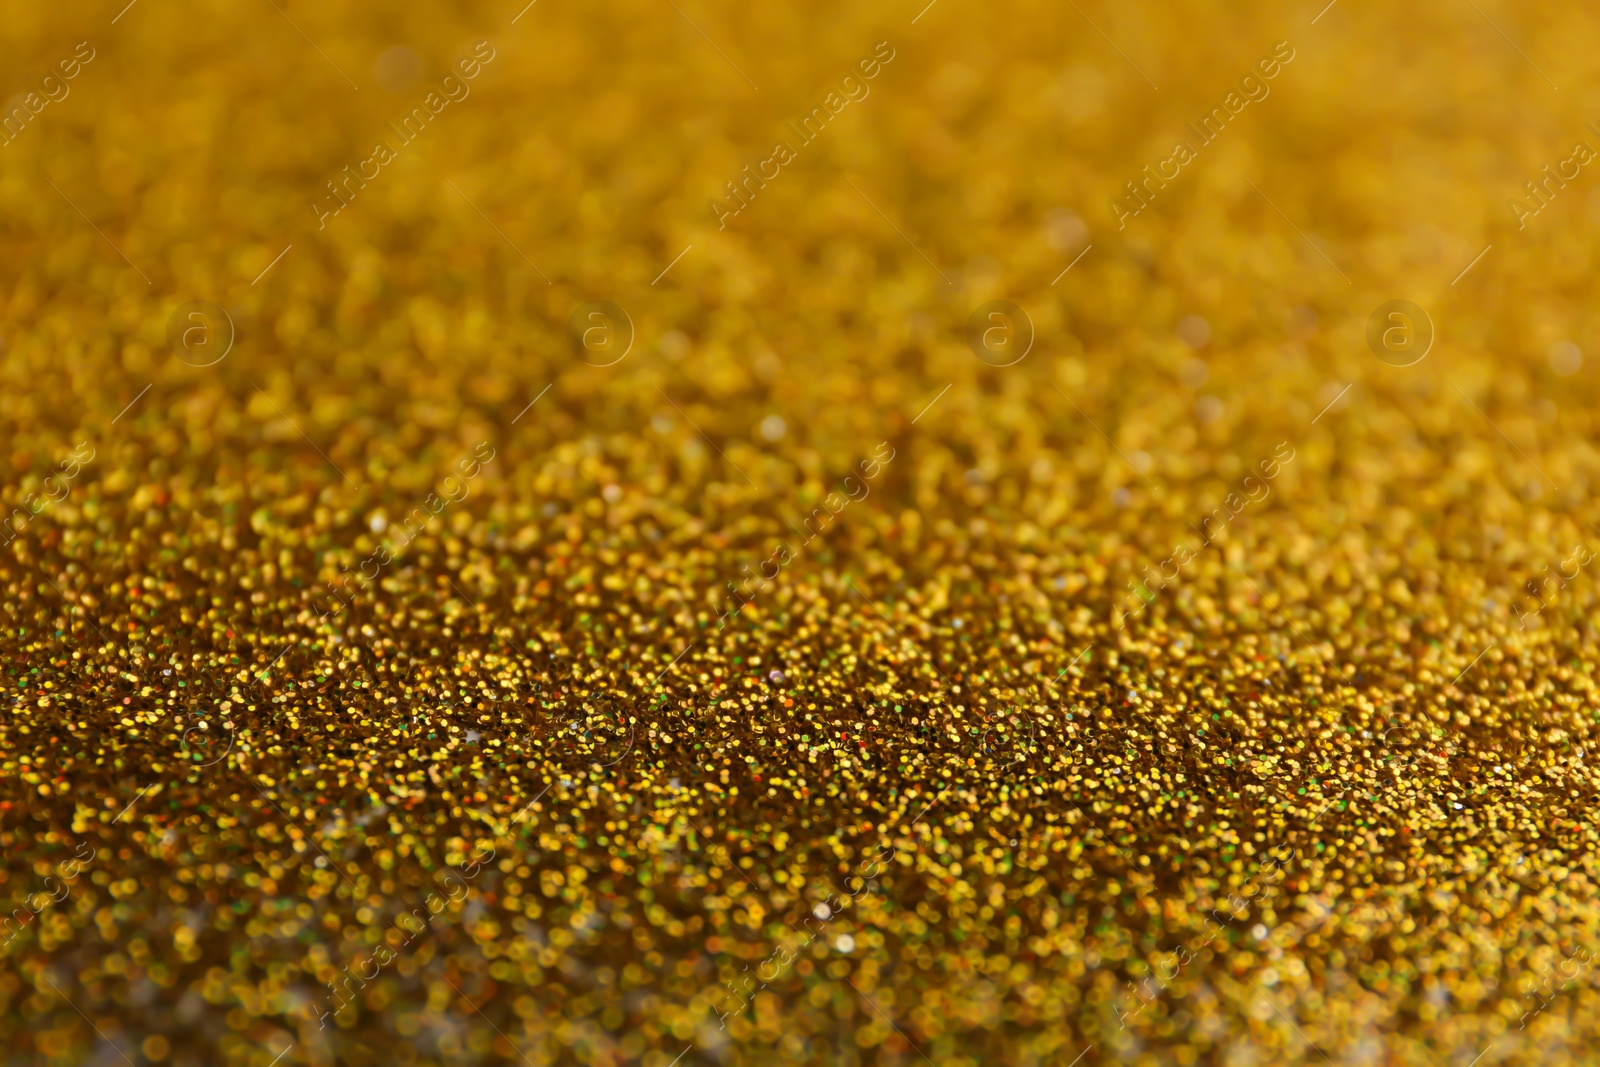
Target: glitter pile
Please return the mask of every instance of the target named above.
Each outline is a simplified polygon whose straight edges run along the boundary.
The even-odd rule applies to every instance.
[[[0,180],[0,589],[0,896],[0,1061],[8,1064],[716,1066],[1593,1065],[1600,1042],[1596,754],[1600,520],[1592,228],[1600,219],[1583,91],[1600,77],[1585,12],[1428,3],[1401,13],[1348,4],[1010,5],[452,4],[114,2],[8,12]]]

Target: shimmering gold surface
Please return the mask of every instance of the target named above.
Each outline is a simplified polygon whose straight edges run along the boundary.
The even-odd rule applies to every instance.
[[[0,943],[0,1043],[6,1064],[708,1064],[1594,1064],[1597,1053],[1596,720],[1595,222],[1596,24],[1578,7],[1435,3],[1390,12],[1359,4],[734,5],[689,3],[377,6],[113,0],[112,5],[14,5],[0,22],[8,127],[0,154],[0,423],[5,451],[0,819],[9,919]]]

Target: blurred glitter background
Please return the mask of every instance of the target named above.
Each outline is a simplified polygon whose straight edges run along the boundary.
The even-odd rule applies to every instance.
[[[557,1065],[1590,1064],[1597,1062],[1596,683],[1595,223],[1600,222],[1600,29],[1581,7],[1442,0],[1407,6],[1178,3],[736,5],[699,0],[431,4],[391,10],[299,0],[98,0],[90,5],[11,4],[0,21],[0,430],[4,435],[0,753],[0,1058],[7,1064]]]

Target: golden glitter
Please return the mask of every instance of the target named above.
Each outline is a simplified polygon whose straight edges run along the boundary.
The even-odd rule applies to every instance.
[[[800,1065],[1590,1064],[1597,1046],[1596,548],[1591,227],[1600,216],[1580,14],[1502,7],[1145,5],[452,5],[381,12],[347,3],[191,6],[19,7],[0,27],[11,85],[0,137],[0,424],[9,443],[0,491],[0,849],[0,1046],[19,1064]]]

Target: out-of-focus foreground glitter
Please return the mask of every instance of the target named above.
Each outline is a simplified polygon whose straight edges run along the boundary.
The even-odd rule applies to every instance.
[[[3,706],[0,710],[0,1047],[4,1064],[556,1065],[1595,1064],[1597,684],[1596,311],[1600,29],[1580,5],[1107,3],[738,5],[701,0],[373,5],[295,0],[12,3],[0,23],[6,102],[0,156]]]

